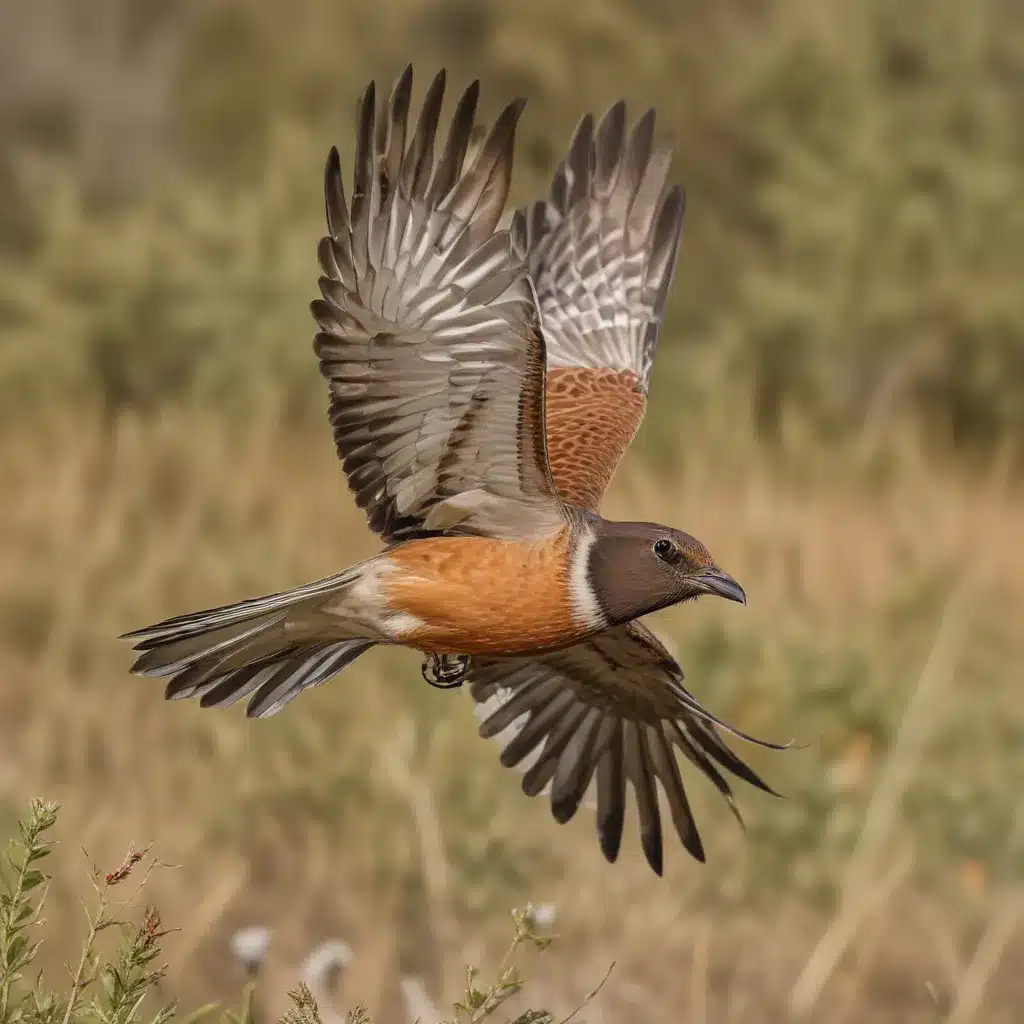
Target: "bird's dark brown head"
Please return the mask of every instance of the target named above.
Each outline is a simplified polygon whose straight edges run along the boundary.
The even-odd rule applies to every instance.
[[[595,538],[589,550],[588,577],[595,597],[611,624],[621,623],[671,605],[707,594],[713,594],[746,604],[746,596],[740,585],[717,566],[705,546],[689,534],[656,524],[599,520],[594,523]]]

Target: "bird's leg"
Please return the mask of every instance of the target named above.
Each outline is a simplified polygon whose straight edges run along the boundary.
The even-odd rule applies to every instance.
[[[470,664],[470,656],[462,654],[446,654],[430,653],[422,666],[422,673],[424,678],[430,685],[443,689],[455,688],[461,686]]]

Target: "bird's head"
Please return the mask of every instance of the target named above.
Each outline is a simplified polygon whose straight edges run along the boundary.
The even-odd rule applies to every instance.
[[[746,596],[741,586],[717,565],[704,545],[688,534],[663,526],[649,523],[597,520],[594,524],[594,538],[588,553],[588,577],[595,597],[611,624],[621,623],[708,593],[746,604]]]

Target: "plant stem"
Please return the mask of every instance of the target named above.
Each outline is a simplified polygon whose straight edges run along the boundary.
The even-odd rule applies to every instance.
[[[84,977],[87,966],[106,908],[106,891],[104,886],[100,891],[100,901],[96,916],[89,915],[90,931],[83,949],[78,966],[74,975],[66,1009],[63,1017],[62,1024],[70,1024],[71,1018],[80,995],[85,986]]]
[[[14,916],[18,911],[23,893],[24,880],[30,860],[27,849],[18,874],[16,885],[7,913],[0,929],[0,939],[2,939],[2,948],[0,952],[4,964],[6,964],[9,950],[10,936],[14,929]],[[12,982],[11,972],[5,969],[0,984],[0,1022],[6,1021]]]
[[[501,961],[497,971],[497,979],[490,987],[483,1002],[472,1014],[469,1024],[476,1024],[491,1014],[498,1005],[495,1001],[501,985],[501,980],[516,950],[522,941],[522,936],[517,933]]]

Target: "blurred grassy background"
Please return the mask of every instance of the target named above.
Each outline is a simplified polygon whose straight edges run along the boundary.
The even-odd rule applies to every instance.
[[[274,928],[267,1007],[280,1010],[296,964],[317,941],[340,933],[357,951],[341,999],[366,1001],[383,1022],[401,1019],[397,977],[418,973],[442,1002],[458,994],[462,963],[487,959],[507,938],[507,908],[533,897],[557,903],[562,941],[537,965],[533,1001],[570,1008],[615,958],[619,966],[587,1018],[596,1021],[777,1022],[798,1011],[827,1022],[1021,1019],[1024,902],[1023,500],[1024,354],[1024,8],[1013,0],[590,0],[584,5],[468,1],[0,0],[0,833],[34,793],[63,801],[62,839],[113,863],[129,840],[152,841],[181,869],[153,879],[171,935],[169,990],[191,1003],[238,989],[226,936],[251,921]],[[162,702],[159,687],[129,677],[117,633],[168,614],[292,586],[374,550],[336,467],[311,345],[322,162],[332,142],[350,155],[355,97],[368,78],[388,81],[410,59],[422,78],[445,65],[455,86],[481,76],[485,115],[518,93],[528,97],[513,188],[517,204],[542,191],[580,115],[626,95],[634,114],[653,104],[689,197],[682,252],[645,426],[615,485],[609,513],[667,521],[699,535],[749,590],[748,609],[703,605],[658,615],[698,695],[746,729],[808,748],[750,757],[788,800],[742,792],[746,836],[699,783],[693,786],[710,860],[703,869],[671,850],[664,881],[651,877],[634,842],[612,868],[599,856],[591,813],[561,828],[476,735],[468,698],[429,690],[411,653],[377,652],[268,723]],[[51,909],[77,896],[78,871],[56,880]],[[58,932],[47,949],[56,963],[75,943]]]

